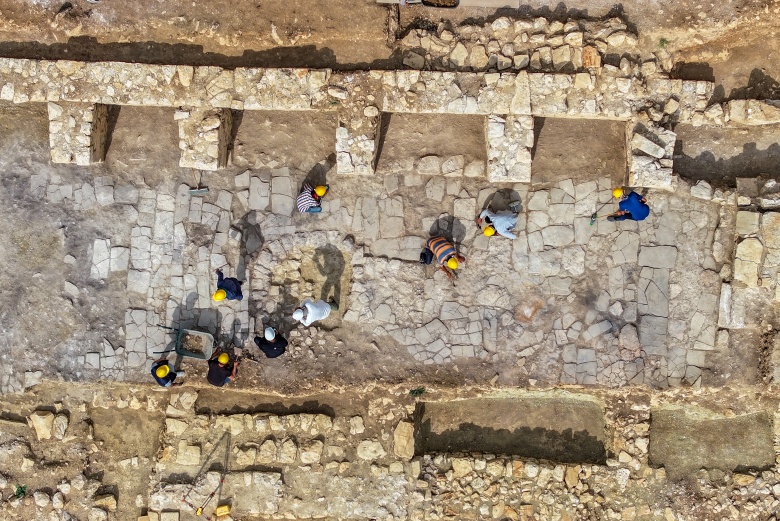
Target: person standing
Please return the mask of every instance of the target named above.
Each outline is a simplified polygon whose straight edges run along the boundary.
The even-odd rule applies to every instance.
[[[307,327],[316,321],[323,320],[329,316],[332,310],[338,310],[338,306],[334,301],[326,302],[320,299],[316,301],[306,298],[293,312],[292,317]]]
[[[266,327],[264,331],[264,337],[257,336],[254,338],[254,342],[267,358],[275,358],[280,356],[285,353],[289,342],[274,328],[270,327]]]
[[[619,210],[606,219],[610,221],[619,221],[628,220],[641,221],[649,217],[650,209],[646,198],[633,191],[633,190],[625,196],[622,188],[617,188],[613,190],[613,196],[619,199]]]
[[[239,362],[236,360],[231,362],[229,354],[224,352],[220,353],[217,350],[208,362],[209,367],[207,375],[207,381],[214,386],[221,387],[235,380],[236,378]]]
[[[243,297],[241,286],[244,283],[233,277],[225,278],[221,269],[217,269],[216,272],[218,276],[217,289],[212,297],[214,301],[231,300],[236,300],[241,301]]]
[[[168,387],[182,385],[182,382],[174,383],[177,377],[184,377],[185,373],[184,371],[176,371],[166,358],[162,358],[153,362],[151,369],[151,373],[156,382],[163,387]]]
[[[318,213],[322,211],[321,203],[321,199],[325,196],[329,189],[329,185],[320,185],[314,188],[311,187],[308,183],[304,183],[298,196],[296,201],[296,205],[300,213]]]

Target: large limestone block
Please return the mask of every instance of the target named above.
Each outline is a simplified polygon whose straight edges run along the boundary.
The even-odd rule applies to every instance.
[[[663,268],[672,269],[675,267],[677,256],[677,248],[670,246],[643,246],[640,250],[638,260],[639,265],[655,268]]]
[[[357,454],[359,458],[368,461],[373,461],[385,456],[386,452],[379,441],[369,440],[364,440],[357,446]]]
[[[780,212],[767,212],[761,215],[761,230],[763,241],[767,248],[774,249],[780,249]],[[745,213],[747,212],[738,212],[738,217],[737,222],[739,225],[739,214]]]
[[[414,455],[414,428],[412,423],[404,421],[401,421],[397,426],[394,432],[394,443],[393,450],[395,455],[406,460],[410,460]]]
[[[51,438],[52,434],[55,416],[51,411],[35,411],[29,416],[28,421],[31,427],[35,430],[38,440],[46,440]]]

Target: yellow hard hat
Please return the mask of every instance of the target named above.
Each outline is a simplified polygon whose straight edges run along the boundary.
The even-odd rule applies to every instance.
[[[622,197],[624,193],[623,189],[618,187],[613,189],[612,192],[613,197],[618,199]]]
[[[220,301],[224,300],[227,296],[227,295],[226,291],[222,289],[218,289],[213,295],[213,297],[212,297],[214,301]]]
[[[218,357],[217,361],[221,364],[227,364],[230,360],[230,356],[226,353],[221,353]]]
[[[457,259],[453,257],[454,258],[450,258],[447,262],[447,265],[450,269],[454,270],[458,269],[459,264]]]
[[[170,370],[169,366],[166,364],[161,366],[156,369],[155,373],[158,378],[163,378],[167,376],[169,374]]]
[[[320,185],[316,187],[315,188],[315,193],[320,197],[324,196],[327,192],[328,190],[326,186]]]
[[[495,235],[496,231],[494,227],[492,226],[488,226],[483,230],[483,234],[488,237]]]

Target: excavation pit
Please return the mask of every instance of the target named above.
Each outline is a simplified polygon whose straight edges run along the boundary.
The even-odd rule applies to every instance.
[[[488,398],[442,403],[421,403],[416,408],[416,450],[418,454],[437,452],[459,453],[478,452],[513,455],[569,463],[591,463],[602,464],[606,463],[605,420],[601,405],[590,399],[559,395],[548,397],[526,397],[514,399],[500,398]]]

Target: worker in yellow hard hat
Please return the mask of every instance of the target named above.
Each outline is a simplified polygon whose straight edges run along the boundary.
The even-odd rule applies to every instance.
[[[490,237],[497,235],[512,239],[518,238],[513,232],[517,224],[520,204],[520,200],[510,194],[508,203],[506,209],[502,209],[494,211],[491,206],[492,202],[487,204],[475,220],[477,226],[481,228],[484,235]],[[491,197],[490,202],[494,199]]]
[[[435,257],[440,267],[447,275],[450,280],[454,282],[454,277],[456,270],[460,268],[460,263],[465,262],[465,258],[458,254],[453,244],[445,238],[440,236],[436,236],[428,239],[425,250],[431,252],[430,258],[432,262]]]
[[[151,369],[151,373],[156,382],[163,387],[168,387],[177,385],[181,385],[181,382],[174,383],[177,377],[180,378],[185,375],[184,371],[176,371],[171,363],[170,364],[166,358],[162,358],[153,362]]]
[[[502,210],[495,212],[485,208],[476,219],[477,226],[485,226],[482,230],[485,236],[490,237],[497,234],[514,240],[517,236],[512,232],[517,225],[518,213],[508,210]]]
[[[322,211],[321,200],[329,191],[329,185],[319,185],[313,188],[308,183],[304,183],[296,200],[296,205],[300,213],[318,213]]]
[[[209,367],[207,375],[207,381],[214,386],[221,387],[234,380],[235,380],[239,363],[238,359],[231,362],[231,358],[229,353],[216,351],[208,361]]]
[[[212,296],[212,300],[219,302],[225,300],[243,300],[243,296],[241,288],[243,281],[240,281],[236,278],[231,277],[225,278],[221,269],[217,269],[216,272],[218,276],[217,289]]]
[[[628,220],[641,221],[645,219],[649,216],[650,210],[646,197],[630,189],[626,194],[622,188],[617,188],[613,190],[613,196],[619,200],[619,210],[606,218],[610,221],[619,221]]]

